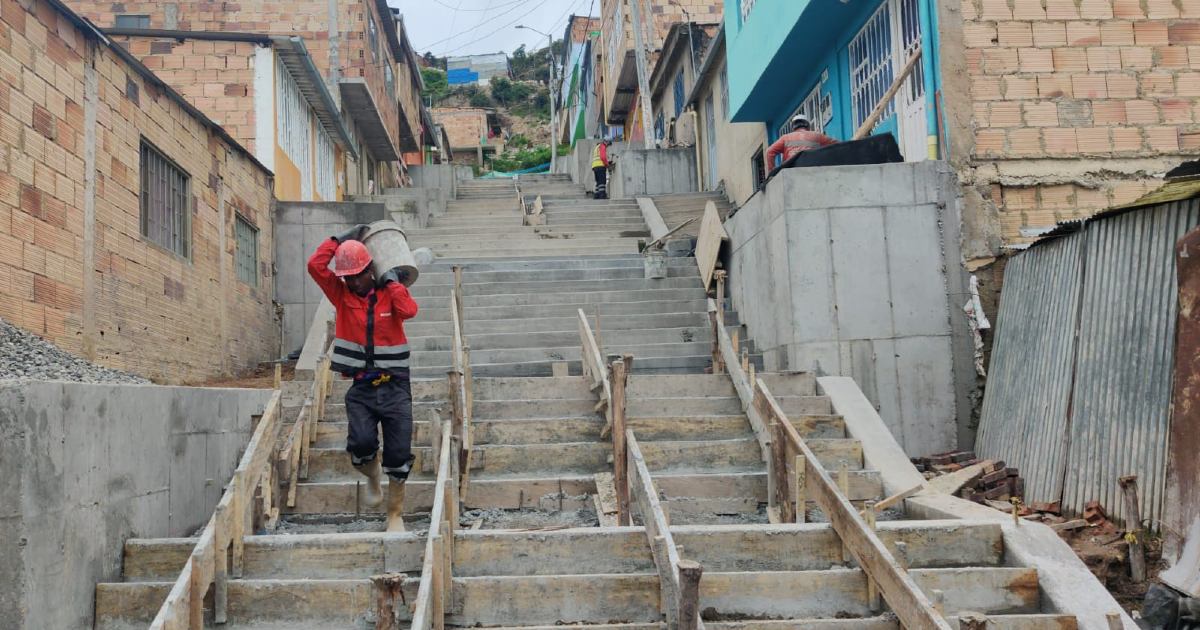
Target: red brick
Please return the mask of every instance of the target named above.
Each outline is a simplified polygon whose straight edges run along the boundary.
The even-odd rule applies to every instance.
[[[1002,98],[1002,79],[997,77],[983,76],[976,76],[971,78],[971,92],[972,96],[976,101],[999,100]]]
[[[1192,151],[1200,150],[1200,131],[1195,131],[1191,132],[1181,132],[1179,135],[1180,148],[1183,150]]]
[[[1035,156],[1044,154],[1041,144],[1041,130],[1036,128],[1020,128],[1008,130],[1008,151],[1010,155],[1017,156]]]
[[[1101,98],[1107,98],[1107,83],[1104,74],[1088,74],[1086,75],[1076,75],[1072,77],[1072,85],[1073,95],[1077,98],[1088,98],[1092,99]]]
[[[1108,125],[1122,125],[1126,124],[1126,109],[1123,101],[1092,101],[1092,120],[1097,126]]]
[[[1067,45],[1072,46],[1095,46],[1101,44],[1101,36],[1099,22],[1077,22],[1067,22],[1065,26]]]
[[[1176,75],[1176,95],[1183,97],[1200,97],[1200,73],[1192,72],[1181,72]]]
[[[1140,79],[1141,85],[1141,94],[1144,96],[1166,97],[1175,96],[1174,75],[1167,73],[1154,72],[1141,75]]]
[[[1084,19],[1098,19],[1105,20],[1113,18],[1112,6],[1109,0],[1082,0],[1080,6],[1080,16]]]
[[[1171,126],[1167,127],[1147,127],[1146,134],[1147,141],[1151,150],[1166,153],[1172,153],[1179,150],[1179,131],[1178,127]]]
[[[1189,58],[1187,46],[1164,46],[1155,48],[1156,63],[1159,67],[1165,69],[1180,69],[1189,67]]]
[[[1050,49],[1029,48],[1022,48],[1018,50],[1020,66],[1020,71],[1028,73],[1042,73],[1053,72],[1055,69],[1052,53]]]
[[[1038,84],[1038,94],[1040,98],[1046,98],[1069,97],[1073,96],[1072,84],[1070,75],[1062,74],[1053,74],[1049,75],[1040,75],[1037,80]]]
[[[1141,127],[1112,127],[1112,150],[1118,154],[1134,154],[1141,151],[1145,141],[1142,137],[1142,132]]]
[[[1033,45],[1040,47],[1056,47],[1066,45],[1066,35],[1065,24],[1061,22],[1036,22],[1032,24]]]
[[[1061,20],[1080,19],[1079,10],[1074,0],[1046,0],[1046,7],[1047,19],[1054,20]]]
[[[1200,21],[1189,21],[1174,22],[1167,27],[1168,31],[1168,42],[1172,45],[1177,45],[1200,44]]]
[[[1112,144],[1108,128],[1100,127],[1082,128],[1076,130],[1076,136],[1079,147],[1079,151],[1084,154],[1094,155],[1097,154],[1106,154],[1112,152]]]
[[[1037,206],[1037,193],[1035,188],[1027,187],[1003,186],[1002,188],[1002,202],[1005,210],[1019,210],[1033,208]]]
[[[1147,17],[1150,19],[1172,19],[1180,17],[1179,10],[1175,4],[1175,0],[1146,0],[1147,10]]]
[[[1076,138],[1076,130],[1072,128],[1048,128],[1043,131],[1044,144],[1047,154],[1052,155],[1072,155],[1078,152],[1078,148]]]
[[[983,71],[987,74],[1010,74],[1017,71],[1019,64],[1018,54],[1016,49],[1008,48],[994,48],[992,49],[983,49],[981,63]]]
[[[1135,125],[1143,125],[1158,124],[1160,119],[1157,107],[1153,102],[1142,100],[1129,100],[1125,102],[1126,118],[1127,123]]]
[[[997,29],[992,23],[980,22],[971,22],[963,25],[963,31],[964,45],[969,48],[974,48],[991,47],[997,45]]]
[[[1088,70],[1092,72],[1101,72],[1119,70],[1121,66],[1120,50],[1118,48],[1106,47],[1090,47],[1087,50]]]
[[[1105,46],[1128,46],[1134,44],[1134,27],[1132,23],[1123,21],[1110,20],[1100,23],[1100,30],[1101,43]]]
[[[1014,18],[1018,20],[1042,20],[1046,19],[1046,13],[1041,0],[1013,0],[1013,10]]]
[[[1159,106],[1164,122],[1170,124],[1176,124],[1191,123],[1193,120],[1192,107],[1191,101],[1184,99],[1172,98],[1159,101]]]
[[[1078,48],[1056,48],[1052,50],[1055,72],[1063,73],[1086,72],[1088,69],[1087,62],[1086,49]]]
[[[1001,129],[980,129],[976,131],[975,140],[975,154],[981,156],[994,156],[1003,153],[1005,142],[1005,132]]]
[[[1058,106],[1054,102],[1044,101],[1043,102],[1027,103],[1024,104],[1024,119],[1026,125],[1037,127],[1049,127],[1059,125],[1058,112]]]
[[[981,12],[980,17],[985,20],[1011,20],[1013,16],[1007,0],[980,0],[981,4]]]
[[[1122,68],[1135,70],[1148,69],[1153,65],[1153,50],[1149,48],[1139,47],[1123,47],[1120,51]]]
[[[1021,125],[1021,109],[1020,104],[1013,102],[997,102],[991,104],[989,111],[989,124],[993,127],[1013,127]]]
[[[1135,41],[1138,46],[1164,46],[1169,44],[1168,28],[1166,23],[1162,22],[1157,22],[1145,21],[1133,23]]]
[[[1038,97],[1037,79],[1030,77],[1023,77],[1013,75],[1003,79],[1004,89],[1004,98],[1008,100],[1018,100],[1033,99]]]
[[[1138,97],[1138,87],[1137,82],[1134,76],[1125,74],[1113,73],[1107,75],[1106,80],[1108,98],[1122,98],[1130,99]]]
[[[1114,0],[1114,17],[1122,19],[1143,19],[1145,16],[1140,0]]]
[[[1026,22],[1001,22],[996,25],[996,36],[999,45],[1007,47],[1031,47],[1033,44],[1033,38],[1030,24]]]

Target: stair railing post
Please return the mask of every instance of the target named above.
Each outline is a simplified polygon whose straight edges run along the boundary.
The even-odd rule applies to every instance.
[[[610,408],[613,424],[612,433],[613,449],[614,483],[617,495],[618,525],[623,526],[631,525],[630,510],[630,489],[628,475],[628,458],[626,439],[626,399],[628,374],[633,360],[632,355],[626,354],[620,359],[613,361],[610,368],[612,397]]]

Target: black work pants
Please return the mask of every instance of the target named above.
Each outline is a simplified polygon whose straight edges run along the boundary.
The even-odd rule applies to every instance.
[[[378,427],[382,426],[383,444],[383,457],[382,464],[384,472],[404,478],[404,474],[397,474],[400,468],[413,459],[411,448],[413,429],[411,389],[409,377],[393,375],[390,380],[375,386],[369,380],[356,381],[350,388],[345,397],[346,410],[348,419],[347,449],[355,465],[371,461],[375,456],[379,446]]]
[[[594,199],[607,199],[607,167],[593,167],[593,171],[596,185],[594,195]]]

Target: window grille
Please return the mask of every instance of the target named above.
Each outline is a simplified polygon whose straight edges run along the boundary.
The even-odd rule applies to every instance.
[[[849,52],[852,108],[855,128],[861,126],[890,85],[894,75],[889,3],[884,3],[867,22],[850,43]],[[893,103],[889,102],[878,120],[883,121],[894,112]]]
[[[622,11],[623,5],[618,1],[615,10],[613,20],[609,33],[607,44],[608,52],[607,60],[609,74],[611,75],[616,71],[617,55],[624,37],[624,19]],[[615,81],[616,77],[610,77]]]
[[[379,52],[378,29],[373,13],[369,15],[368,27],[369,45],[373,59],[378,59],[380,56]]]
[[[755,0],[741,0],[740,12],[741,14],[741,22],[744,24],[752,12],[755,5]]]
[[[731,116],[729,108],[729,91],[728,68],[726,67],[721,76],[721,90],[720,94],[721,106],[721,111],[725,121],[731,120]]]
[[[115,16],[115,28],[123,28],[146,29],[150,28],[150,15],[139,15],[125,14]]]
[[[899,41],[903,42],[903,59],[897,59],[900,69],[921,45],[921,28],[919,14],[919,6],[916,0],[899,0],[899,12],[900,18],[898,26],[900,34]],[[908,102],[916,102],[923,100],[925,91],[923,76],[923,64],[918,63],[913,69],[907,80]]]
[[[312,124],[308,105],[295,81],[282,63],[276,62],[277,107],[277,133],[280,145],[286,154],[300,172],[302,200],[311,200],[313,187],[311,149],[312,143]]]
[[[336,196],[335,154],[334,143],[326,131],[314,120],[314,126],[317,130],[316,167],[316,180],[317,194],[325,201],[333,201]]]
[[[239,280],[254,287],[259,286],[258,261],[258,229],[238,213],[235,217],[235,236],[236,242],[235,263],[237,274]]]
[[[141,234],[153,242],[185,258],[190,257],[190,224],[191,216],[188,206],[190,177],[186,173],[151,145],[143,140],[140,149],[140,176],[141,180],[140,211]]]
[[[796,110],[783,121],[777,131],[779,135],[783,135],[791,131],[791,121],[797,114],[804,114],[810,122],[811,129],[824,134],[826,119],[824,115],[824,108],[829,105],[829,98],[823,98],[818,83],[812,90]]]

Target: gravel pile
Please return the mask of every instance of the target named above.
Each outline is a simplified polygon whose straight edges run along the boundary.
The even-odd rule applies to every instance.
[[[99,366],[63,351],[49,342],[0,320],[0,379],[33,380],[52,380],[97,383],[150,383],[145,378]]]

